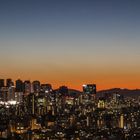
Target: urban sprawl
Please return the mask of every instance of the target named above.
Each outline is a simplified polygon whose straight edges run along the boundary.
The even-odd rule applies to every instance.
[[[66,86],[62,86],[54,90],[50,84],[42,84],[37,80],[32,82],[28,80],[24,81],[19,79],[14,82],[10,79],[5,80],[0,78],[0,139],[19,140],[140,140],[140,98],[125,97],[115,92],[112,94],[106,93],[97,96],[96,89],[96,84],[87,84],[83,85],[83,90],[82,92],[75,90],[70,89]]]

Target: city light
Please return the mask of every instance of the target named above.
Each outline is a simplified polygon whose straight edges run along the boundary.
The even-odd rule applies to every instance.
[[[86,84],[82,85],[83,91],[79,91],[70,89],[66,86],[60,86],[59,89],[53,89],[51,84],[42,84],[37,80],[32,82],[28,80],[23,81],[18,79],[15,83],[10,79],[8,79],[8,86],[2,85],[0,88],[0,116],[1,114],[0,125],[3,127],[4,135],[8,137],[9,133],[23,136],[28,137],[40,139],[57,139],[62,138],[65,140],[69,137],[73,139],[77,138],[81,139],[82,138],[86,139],[89,138],[105,138],[118,137],[123,137],[123,140],[127,140],[128,138],[132,138],[132,134],[127,133],[132,130],[134,131],[133,136],[138,137],[137,131],[140,132],[138,128],[140,128],[139,121],[140,113],[139,109],[140,105],[139,103],[140,97],[136,98],[131,95],[127,94],[122,94],[125,89],[112,89],[112,92],[108,90],[106,91],[96,91],[96,84]],[[54,134],[48,136],[48,132]],[[98,132],[100,134],[98,137]],[[121,140],[120,138],[116,140]],[[116,136],[113,134],[116,133]],[[5,122],[5,124],[2,123]]]

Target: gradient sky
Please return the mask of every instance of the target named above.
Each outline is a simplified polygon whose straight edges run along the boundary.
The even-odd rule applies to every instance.
[[[82,89],[81,85],[85,83],[97,83],[97,89],[102,89],[115,87],[128,88],[132,89],[136,88],[140,88],[140,0],[1,0],[0,3],[0,78],[11,78],[15,80],[19,77],[24,80],[29,79],[33,81],[37,79],[44,83],[51,83],[55,89],[61,85],[66,85],[71,88]]]

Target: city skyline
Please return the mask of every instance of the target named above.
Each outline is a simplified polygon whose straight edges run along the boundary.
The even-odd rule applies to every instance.
[[[140,3],[138,0],[134,1],[128,0],[120,1],[122,0],[113,1],[109,0],[105,1],[89,0],[88,2],[83,0],[79,1],[66,1],[62,0],[58,1],[55,0],[51,1],[15,1],[0,1],[0,19],[1,17],[0,26],[0,62],[1,66],[0,73],[0,78],[3,79],[12,78],[14,81],[19,78],[25,80],[29,80],[33,81],[37,79],[43,83],[51,83],[55,89],[62,85],[65,85],[71,88],[81,90],[81,85],[87,83],[96,83],[99,90],[100,89],[104,89],[116,87],[134,89],[139,88],[140,78],[140,64],[139,62],[140,58],[139,54],[140,50],[139,43],[140,45],[140,20],[139,15],[140,11],[139,7]]]

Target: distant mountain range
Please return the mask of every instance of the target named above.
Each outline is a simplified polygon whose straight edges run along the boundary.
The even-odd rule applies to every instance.
[[[126,97],[131,97],[140,96],[140,89],[135,89],[131,90],[129,89],[115,88],[111,88],[113,89],[102,90],[97,92],[97,96],[102,96],[106,94],[112,94],[116,93],[122,95]]]
[[[129,89],[115,88],[111,88],[113,89],[109,89],[97,91],[97,97],[103,96],[107,94],[110,95],[114,94],[115,93],[122,95],[126,97],[131,97],[140,96],[140,89],[135,89],[131,90]],[[69,89],[69,93],[74,95],[75,94],[79,94],[83,92],[73,89]]]

